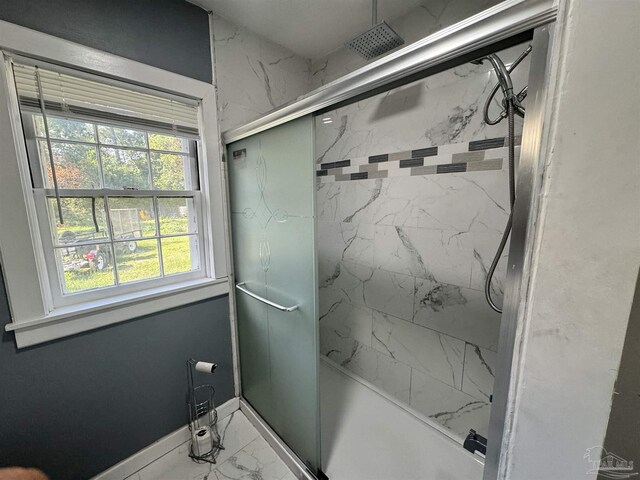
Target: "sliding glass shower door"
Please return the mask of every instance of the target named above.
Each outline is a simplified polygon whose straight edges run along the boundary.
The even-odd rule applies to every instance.
[[[315,175],[313,157],[313,118],[307,116],[228,145],[228,163],[236,290],[237,315],[241,373],[242,395],[294,452],[315,472],[320,463],[319,420],[317,290],[314,212]]]

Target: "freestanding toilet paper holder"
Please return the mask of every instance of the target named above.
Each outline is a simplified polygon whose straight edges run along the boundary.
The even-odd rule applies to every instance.
[[[206,373],[213,373],[218,365],[204,362],[199,362],[190,358],[187,362],[188,384],[188,390],[187,401],[189,413],[189,428],[191,435],[191,443],[189,455],[195,462],[203,462],[216,463],[216,453],[223,448],[217,428],[217,413],[214,402],[215,389],[212,385],[206,384],[195,386],[193,376],[194,370]]]

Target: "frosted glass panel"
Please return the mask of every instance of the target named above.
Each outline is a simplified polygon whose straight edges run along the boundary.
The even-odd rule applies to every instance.
[[[313,119],[305,117],[229,145],[228,152],[232,228],[236,282],[242,282],[253,293],[284,306],[299,306],[294,312],[283,312],[240,291],[236,292],[242,387],[242,395],[260,414],[287,444],[314,471],[318,470],[320,460],[318,371],[319,341],[317,318],[317,282],[315,247],[313,133]]]

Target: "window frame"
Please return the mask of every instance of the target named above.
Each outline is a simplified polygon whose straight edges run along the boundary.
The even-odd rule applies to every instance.
[[[0,47],[2,55],[0,70],[0,145],[4,150],[3,173],[0,177],[0,224],[13,226],[0,229],[0,257],[12,318],[4,330],[15,332],[16,343],[19,348],[66,336],[224,294],[229,293],[228,262],[228,231],[215,93],[213,85],[70,42],[0,20]],[[75,69],[110,81],[125,82],[135,88],[145,88],[194,99],[200,103],[199,122],[200,139],[197,152],[200,191],[195,202],[201,213],[199,227],[202,275],[186,275],[178,280],[179,273],[168,282],[140,281],[131,289],[119,286],[116,294],[89,301],[83,300],[66,305],[56,304],[55,291],[49,275],[50,268],[36,260],[46,248],[39,227],[49,229],[48,217],[42,224],[42,208],[37,208],[32,186],[25,138],[11,67],[11,58],[22,55],[31,58],[45,58],[47,63]],[[128,195],[118,190],[115,196],[141,196],[138,192]],[[87,292],[79,292],[77,299]]]
[[[75,292],[63,293],[63,280],[54,255],[46,255],[36,261],[43,262],[48,274],[51,287],[53,309],[70,306],[87,301],[109,298],[113,296],[141,291],[156,287],[173,285],[182,281],[196,280],[209,276],[209,266],[205,257],[204,240],[201,225],[204,219],[202,208],[202,193],[199,187],[189,190],[124,190],[110,189],[103,186],[91,189],[58,189],[61,198],[102,198],[106,200],[104,207],[106,212],[109,198],[152,198],[153,208],[157,210],[156,198],[187,198],[192,199],[198,227],[195,233],[174,236],[195,236],[198,241],[199,268],[196,270],[126,283]],[[22,111],[21,115],[25,141],[32,180],[32,190],[35,200],[36,215],[43,246],[45,252],[55,252],[56,248],[52,236],[52,227],[46,199],[55,198],[55,190],[44,184],[43,171],[46,167],[45,160],[41,157],[38,142],[41,137],[37,137],[33,122],[38,113]],[[183,152],[192,159],[196,168],[188,173],[195,176],[199,185],[199,176],[196,150],[200,141],[190,140],[189,152]],[[90,145],[98,149],[105,146],[96,138],[95,142],[86,142],[52,139],[52,143],[60,143]],[[158,230],[154,236],[146,236],[139,241],[145,240],[169,238]],[[89,243],[114,245],[117,241],[111,237],[103,240]],[[94,125],[97,134],[97,127],[105,124],[87,119],[80,120]],[[150,148],[124,147],[124,149],[153,152]],[[159,245],[159,263],[162,255],[161,245]],[[116,145],[107,145],[107,148],[120,148]],[[106,224],[112,235],[114,230]],[[112,255],[117,255],[111,250]]]

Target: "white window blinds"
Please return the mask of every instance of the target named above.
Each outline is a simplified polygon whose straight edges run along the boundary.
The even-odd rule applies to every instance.
[[[183,101],[142,91],[136,87],[127,88],[104,82],[46,68],[14,63],[13,68],[16,86],[21,107],[40,110],[39,86],[36,71],[38,71],[46,110],[51,113],[63,113],[68,115],[89,118],[99,121],[135,126],[144,129],[160,130],[182,135],[198,136],[198,104],[187,99]]]

